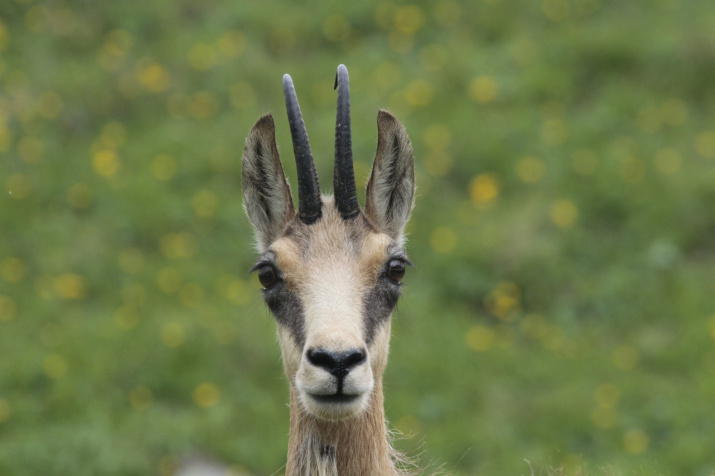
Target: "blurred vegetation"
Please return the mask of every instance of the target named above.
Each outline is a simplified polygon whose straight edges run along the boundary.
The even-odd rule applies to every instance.
[[[332,86],[336,65],[346,63],[351,75],[356,176],[365,181],[375,149],[377,109],[389,108],[406,124],[415,148],[420,195],[410,229],[409,253],[415,264],[394,320],[391,362],[385,377],[387,412],[392,425],[412,437],[396,442],[403,449],[423,446],[425,459],[455,474],[518,475],[545,468],[614,468],[618,474],[711,475],[715,469],[715,210],[715,6],[711,0],[540,0],[301,2],[3,0],[0,11],[0,474],[170,475],[183,454],[198,453],[221,459],[250,474],[274,474],[284,465],[288,427],[287,393],[272,321],[248,270],[253,261],[252,233],[241,209],[240,158],[245,136],[261,113],[274,112],[284,165],[294,184],[295,173],[281,87],[282,73],[293,75],[324,185],[331,182],[335,96]]]

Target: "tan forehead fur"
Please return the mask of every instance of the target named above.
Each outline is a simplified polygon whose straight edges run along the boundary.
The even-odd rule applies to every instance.
[[[361,215],[352,220],[343,220],[334,205],[332,197],[323,197],[323,217],[314,224],[306,225],[296,219],[289,224],[284,235],[271,245],[270,249],[276,253],[277,265],[284,275],[287,284],[293,291],[300,291],[302,283],[306,283],[311,274],[320,270],[333,272],[337,269],[353,274],[353,278],[362,280],[358,284],[370,287],[374,285],[380,270],[388,257],[387,250],[392,240],[386,235],[379,232]]]

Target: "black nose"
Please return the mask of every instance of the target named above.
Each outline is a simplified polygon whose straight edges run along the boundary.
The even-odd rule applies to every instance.
[[[365,352],[357,349],[352,349],[342,352],[334,352],[322,349],[309,349],[306,354],[308,361],[313,365],[324,369],[337,378],[341,379],[347,375],[352,368],[363,363],[366,358]]]

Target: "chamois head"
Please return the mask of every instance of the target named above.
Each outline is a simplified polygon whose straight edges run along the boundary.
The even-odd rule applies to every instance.
[[[388,112],[380,110],[377,117],[378,133],[377,151],[367,189],[365,210],[358,205],[352,159],[348,70],[340,64],[336,78],[338,97],[335,142],[334,196],[321,196],[312,153],[291,77],[286,74],[282,79],[297,168],[299,208],[295,210],[276,144],[273,118],[269,113],[258,120],[247,138],[242,160],[242,178],[244,206],[256,235],[260,256],[254,267],[263,286],[264,298],[276,320],[285,371],[294,397],[303,413],[321,420],[343,420],[363,414],[374,402],[373,392],[385,369],[389,346],[391,313],[397,302],[406,265],[410,264],[404,250],[404,228],[413,206],[414,190],[414,168],[412,147],[402,124]]]

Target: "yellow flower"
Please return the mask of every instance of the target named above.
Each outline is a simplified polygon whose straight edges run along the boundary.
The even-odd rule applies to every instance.
[[[19,258],[11,256],[12,257],[5,258],[0,265],[0,273],[5,281],[16,284],[24,280],[27,274],[27,267],[23,261]]]
[[[591,415],[591,419],[596,427],[603,429],[607,429],[611,428],[616,424],[618,417],[617,412],[611,408],[597,407],[592,411]]]
[[[466,338],[469,348],[476,352],[484,352],[489,350],[493,347],[496,337],[495,333],[492,329],[482,325],[475,325],[469,329]]]
[[[219,206],[219,201],[217,196],[212,192],[208,190],[202,190],[192,197],[192,204],[195,212],[199,217],[207,218],[215,215]]]
[[[456,247],[457,238],[456,233],[451,229],[447,227],[438,227],[430,234],[430,244],[435,251],[443,254],[451,252]]]
[[[181,272],[174,268],[169,267],[160,269],[156,278],[157,286],[161,291],[167,294],[171,294],[178,291],[183,281],[183,276]]]
[[[218,47],[223,55],[229,58],[234,58],[240,56],[245,51],[246,45],[246,37],[241,31],[235,30],[228,30],[218,41]]]
[[[426,17],[423,11],[419,6],[413,5],[406,5],[397,8],[395,12],[394,21],[394,26],[396,30],[405,35],[411,35],[417,32],[424,26]]]
[[[609,383],[598,385],[594,393],[594,399],[599,407],[611,409],[617,405],[621,397],[621,392],[616,385]]]
[[[56,92],[49,91],[41,95],[38,102],[38,111],[41,116],[47,119],[53,119],[59,116],[60,113],[64,106],[64,104],[60,96]]]
[[[494,201],[498,196],[500,192],[496,175],[492,173],[484,173],[476,176],[471,180],[469,188],[470,195],[473,202],[478,205],[487,205]]]
[[[77,183],[70,188],[67,195],[68,204],[75,209],[82,210],[87,209],[92,204],[93,196],[93,190],[89,185],[82,183]]]
[[[62,377],[66,374],[68,367],[66,360],[61,356],[57,354],[49,354],[43,361],[42,366],[44,370],[46,375],[52,379],[58,379]]]
[[[570,4],[568,0],[542,0],[542,10],[547,19],[554,21],[562,21],[568,18],[570,14]]]
[[[628,452],[634,454],[639,454],[645,452],[649,445],[649,437],[643,430],[630,430],[624,434],[623,441],[624,449]]]
[[[160,250],[165,257],[172,259],[184,258],[193,256],[197,252],[198,246],[198,242],[194,235],[186,232],[180,233],[170,233],[162,237],[160,241]]]
[[[88,284],[86,279],[80,275],[72,273],[64,273],[54,279],[54,290],[57,295],[62,298],[72,300],[82,300],[87,297],[88,289]]]
[[[715,158],[715,131],[706,131],[701,133],[696,137],[695,146],[697,151],[702,157],[707,158]]]
[[[405,91],[406,98],[409,104],[416,107],[425,106],[430,104],[434,95],[432,86],[425,80],[418,79],[409,83]]]
[[[148,408],[152,404],[153,400],[153,395],[152,391],[148,388],[143,386],[140,386],[133,388],[129,395],[129,400],[132,407],[138,410],[143,410]]]
[[[35,137],[28,136],[22,138],[19,142],[17,148],[18,148],[18,152],[23,161],[29,164],[35,164],[39,162],[44,152],[44,146],[41,140]]]
[[[568,129],[564,121],[560,119],[546,119],[544,122],[540,131],[540,136],[543,142],[548,145],[558,145],[563,143],[568,136]]]
[[[686,103],[679,99],[672,98],[665,101],[662,105],[661,110],[662,120],[667,124],[673,126],[678,126],[683,124],[687,117],[688,113],[688,109]]]
[[[346,18],[341,15],[335,14],[328,17],[323,23],[323,32],[330,41],[336,42],[342,42],[348,39],[350,34],[350,24]]]
[[[194,400],[197,405],[203,408],[208,408],[217,404],[220,399],[220,389],[213,383],[209,382],[205,382],[196,387],[193,393]]]
[[[121,123],[117,121],[112,121],[103,126],[100,138],[100,143],[105,148],[112,149],[116,149],[122,146],[126,142],[127,134],[126,127]]]
[[[245,109],[253,106],[256,102],[256,94],[252,85],[247,82],[237,82],[230,87],[229,94],[229,98],[232,106],[236,109]]]
[[[11,320],[15,317],[17,310],[17,305],[11,297],[0,295],[0,322],[6,322]]]
[[[205,119],[214,115],[218,109],[218,103],[213,94],[207,91],[203,91],[197,93],[190,97],[188,106],[190,114],[196,119]]]
[[[490,76],[483,75],[474,78],[469,84],[468,89],[469,97],[476,102],[484,104],[489,103],[495,100],[499,91],[499,87],[496,81]]]
[[[564,199],[560,199],[552,203],[550,210],[550,215],[552,222],[561,228],[569,228],[573,226],[578,219],[579,211],[577,206],[570,200]]]
[[[9,196],[14,199],[19,200],[29,197],[32,187],[32,183],[29,177],[24,174],[11,174],[6,181],[6,188]]]
[[[139,321],[139,316],[135,308],[131,306],[127,305],[119,308],[115,311],[114,316],[114,322],[117,327],[123,330],[130,330],[136,327]]]
[[[148,90],[152,92],[162,92],[166,90],[170,81],[169,73],[164,67],[156,63],[150,63],[137,72],[137,80]]]
[[[190,49],[188,56],[189,65],[194,69],[200,71],[206,71],[216,64],[218,57],[216,48],[212,45],[204,43],[199,43]]]
[[[217,292],[235,304],[241,306],[250,302],[252,294],[252,290],[249,284],[245,281],[230,275],[226,274],[221,276],[217,279],[216,286]]]
[[[171,179],[175,174],[177,170],[177,164],[175,159],[171,156],[167,154],[160,154],[153,159],[151,167],[152,172],[157,179],[161,181],[166,181]]]
[[[512,311],[516,310],[520,305],[520,291],[515,283],[508,281],[502,281],[485,297],[485,307],[493,314],[503,320],[513,320],[515,316]]]
[[[204,300],[205,296],[205,292],[201,286],[195,283],[186,283],[181,287],[179,294],[179,299],[182,304],[186,307],[191,308],[195,308],[199,306]]]
[[[516,168],[517,174],[522,181],[526,183],[535,183],[541,180],[545,173],[545,166],[542,160],[537,157],[531,156],[525,156],[517,163]]]
[[[452,134],[448,126],[441,124],[432,124],[425,129],[422,136],[423,141],[428,148],[434,151],[442,151],[448,148],[452,141]]]
[[[572,168],[579,174],[585,176],[591,175],[597,170],[599,161],[598,156],[594,151],[586,149],[578,149],[572,155]]]
[[[184,343],[186,335],[185,328],[181,323],[175,322],[170,322],[161,327],[160,336],[162,341],[167,347],[176,348],[180,346]]]
[[[612,353],[612,361],[616,367],[622,370],[631,370],[637,366],[639,359],[639,354],[637,350],[630,346],[624,345],[615,349]]]
[[[678,150],[671,148],[665,148],[657,151],[654,161],[655,168],[662,174],[669,175],[679,172],[682,167],[683,161],[683,156]]]
[[[116,152],[110,149],[102,149],[95,152],[92,158],[92,163],[94,171],[98,174],[107,177],[112,177],[120,170],[121,166],[120,160]]]

